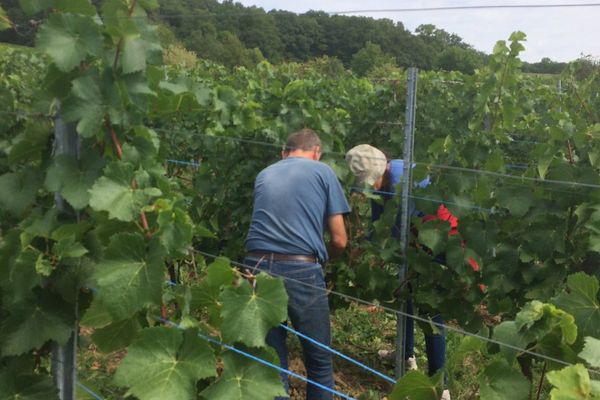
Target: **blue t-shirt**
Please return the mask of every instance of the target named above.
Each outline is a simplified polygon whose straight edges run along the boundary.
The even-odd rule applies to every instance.
[[[384,205],[385,203],[395,195],[396,187],[401,181],[403,174],[404,163],[402,159],[389,160],[389,167],[388,171],[389,175],[389,186],[381,189],[384,200],[384,204],[377,202],[373,200],[371,201],[372,221],[377,221],[381,216],[384,210]],[[395,223],[392,229],[392,237],[400,237],[401,215],[401,210],[399,209],[397,214]],[[409,198],[409,215],[416,216],[420,216],[423,214],[415,209],[415,205],[413,200]],[[418,183],[417,186],[423,188],[430,184],[430,179],[428,176],[426,179]]]
[[[254,207],[251,224],[246,241],[246,249],[250,252],[269,252],[283,254],[315,255],[323,262],[328,258],[323,236],[328,217],[332,215],[348,213],[350,209],[341,186],[333,170],[324,163],[300,157],[290,157],[269,166],[259,173],[255,181],[254,194]]]

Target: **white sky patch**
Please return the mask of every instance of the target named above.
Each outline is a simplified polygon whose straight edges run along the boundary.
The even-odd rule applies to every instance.
[[[571,61],[585,54],[600,59],[600,7],[576,7],[574,8],[536,8],[434,11],[420,12],[397,12],[352,14],[380,18],[386,18],[402,22],[405,27],[413,32],[420,24],[432,24],[451,33],[455,33],[467,43],[480,50],[490,54],[497,40],[507,40],[512,32],[519,30],[527,33],[527,40],[524,44],[526,49],[521,55],[522,59],[529,62],[536,62],[547,56],[555,61]],[[388,0],[369,1],[343,0],[293,0],[236,0],[246,6],[258,6],[267,10],[278,9],[301,13],[311,10],[320,10],[329,12],[354,10],[411,8],[472,5],[543,4],[564,4],[599,3],[592,0],[463,0],[432,0],[428,1]]]

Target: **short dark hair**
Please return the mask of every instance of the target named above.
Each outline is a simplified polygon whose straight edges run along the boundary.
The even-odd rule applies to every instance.
[[[296,150],[310,151],[316,146],[321,146],[321,142],[319,137],[312,129],[308,128],[304,128],[296,132],[292,133],[288,136],[284,151],[288,152]]]

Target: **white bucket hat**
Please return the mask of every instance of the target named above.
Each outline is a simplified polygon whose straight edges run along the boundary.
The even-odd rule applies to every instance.
[[[362,144],[354,147],[347,152],[345,158],[349,168],[356,177],[357,184],[373,186],[376,181],[384,175],[387,167],[387,159],[384,153],[378,149],[368,144]]]

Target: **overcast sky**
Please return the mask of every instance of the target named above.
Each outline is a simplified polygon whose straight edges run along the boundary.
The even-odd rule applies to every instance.
[[[351,15],[364,15],[376,18],[387,18],[402,22],[406,28],[412,31],[421,24],[433,24],[437,27],[458,35],[466,42],[487,53],[491,52],[496,41],[508,39],[512,31],[521,30],[527,34],[526,50],[520,55],[524,61],[535,62],[546,56],[555,61],[571,61],[583,55],[591,55],[596,58],[600,58],[600,7],[577,7],[572,8],[501,9],[410,12],[363,13]],[[247,6],[254,5],[268,10],[278,9],[301,13],[311,10],[320,10],[329,12],[355,10],[412,8],[445,6],[519,4],[568,4],[593,3],[600,4],[600,1],[588,0],[433,0],[424,1],[391,0],[235,0]]]

